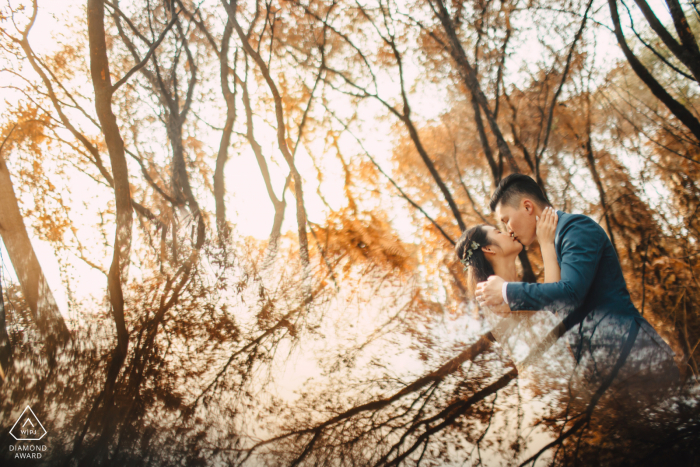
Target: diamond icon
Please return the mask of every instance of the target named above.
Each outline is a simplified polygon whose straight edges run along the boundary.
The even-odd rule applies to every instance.
[[[31,441],[36,441],[40,440],[48,433],[29,406],[27,406],[10,431],[10,434],[18,441],[26,440]]]

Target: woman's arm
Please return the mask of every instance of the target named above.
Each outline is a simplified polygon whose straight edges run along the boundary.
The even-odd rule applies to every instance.
[[[553,283],[561,280],[561,272],[560,267],[557,261],[554,240],[558,217],[555,210],[548,206],[537,220],[536,233],[542,254],[544,267],[544,283]]]

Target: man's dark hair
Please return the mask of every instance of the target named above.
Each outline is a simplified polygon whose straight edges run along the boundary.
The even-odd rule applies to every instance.
[[[501,180],[494,193],[491,198],[489,206],[492,212],[494,212],[498,204],[509,205],[516,208],[522,196],[528,196],[542,207],[546,206],[550,206],[550,204],[537,182],[529,176],[522,174],[511,174]]]

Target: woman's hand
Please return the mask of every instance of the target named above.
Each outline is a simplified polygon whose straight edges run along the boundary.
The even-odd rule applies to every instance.
[[[552,207],[547,207],[542,212],[541,216],[537,217],[536,230],[536,235],[540,245],[554,244],[555,234],[558,218],[556,211]]]
[[[544,209],[541,214],[537,219],[536,229],[536,233],[543,259],[544,271],[544,282],[549,283],[558,282],[561,278],[561,271],[557,259],[554,241],[558,218],[556,211],[553,208],[549,207]]]

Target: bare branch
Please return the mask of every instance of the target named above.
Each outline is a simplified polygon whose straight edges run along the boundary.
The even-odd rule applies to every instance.
[[[180,12],[176,12],[172,20],[168,24],[154,43],[152,44],[147,53],[141,61],[127,72],[123,77],[112,86],[112,91],[113,93],[122,85],[127,82],[130,77],[141,69],[149,60],[162,41],[169,30],[170,30],[177,20],[178,16]]]

